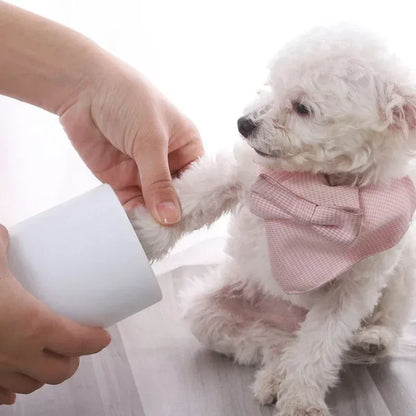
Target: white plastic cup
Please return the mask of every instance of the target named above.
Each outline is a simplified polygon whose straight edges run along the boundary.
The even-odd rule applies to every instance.
[[[117,197],[109,185],[102,185],[80,196],[26,220],[10,228],[9,267],[14,275],[23,287],[58,314],[66,316],[81,324],[103,327],[107,327],[161,300],[161,292],[147,258],[128,218]]]

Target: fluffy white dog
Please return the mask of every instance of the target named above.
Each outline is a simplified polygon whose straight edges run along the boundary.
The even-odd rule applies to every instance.
[[[232,154],[201,158],[174,183],[184,211],[182,223],[171,227],[160,227],[142,206],[129,214],[149,259],[162,258],[183,234],[212,223],[226,212],[233,212],[227,249],[227,261],[209,275],[194,279],[183,294],[185,315],[195,336],[210,349],[232,356],[238,363],[259,365],[253,386],[254,394],[263,405],[275,402],[281,416],[330,415],[324,399],[327,390],[335,385],[343,360],[373,363],[388,353],[407,319],[411,303],[414,262],[409,226],[415,205],[414,186],[407,177],[416,146],[416,93],[407,72],[377,39],[352,28],[315,29],[284,48],[273,62],[267,87],[237,124],[243,138]]]

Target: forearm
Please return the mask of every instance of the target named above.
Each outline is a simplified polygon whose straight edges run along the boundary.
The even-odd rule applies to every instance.
[[[94,79],[94,73],[100,70],[99,63],[104,55],[104,51],[91,41],[73,30],[21,9],[0,1],[0,93],[35,105],[57,114],[61,114]]]

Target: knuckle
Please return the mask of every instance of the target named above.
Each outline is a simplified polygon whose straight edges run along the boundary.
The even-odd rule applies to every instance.
[[[20,394],[29,394],[41,388],[44,384],[45,383],[37,382],[33,382],[29,384],[24,386],[23,386],[19,389],[16,392]]]
[[[141,162],[140,164],[147,164],[150,160],[159,158],[159,156],[165,153],[168,143],[168,137],[165,131],[156,124],[149,123],[146,131],[142,131],[140,135],[136,135],[134,140],[132,141],[131,154],[137,160]]]
[[[172,182],[170,178],[162,178],[152,182],[150,185],[153,189],[161,190],[168,189],[173,189],[173,187]]]
[[[160,179],[152,182],[147,189],[143,190],[149,195],[171,194],[169,195],[175,194],[175,190],[173,186],[172,182],[170,178],[163,178],[165,179]]]
[[[63,365],[57,370],[55,372],[48,380],[48,384],[55,385],[59,384],[70,378],[77,370],[79,366],[79,358],[77,357],[75,358],[71,358],[68,362]]]

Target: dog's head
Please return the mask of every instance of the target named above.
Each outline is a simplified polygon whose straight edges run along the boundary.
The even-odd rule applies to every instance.
[[[261,163],[267,167],[327,174],[334,182],[368,184],[406,174],[406,167],[416,148],[416,90],[411,84],[409,74],[385,48],[382,42],[358,30],[346,27],[339,29],[316,29],[290,44],[280,52],[272,64],[267,88],[259,94],[259,98],[247,110],[246,115],[238,120],[239,131],[251,147],[257,151]]]

